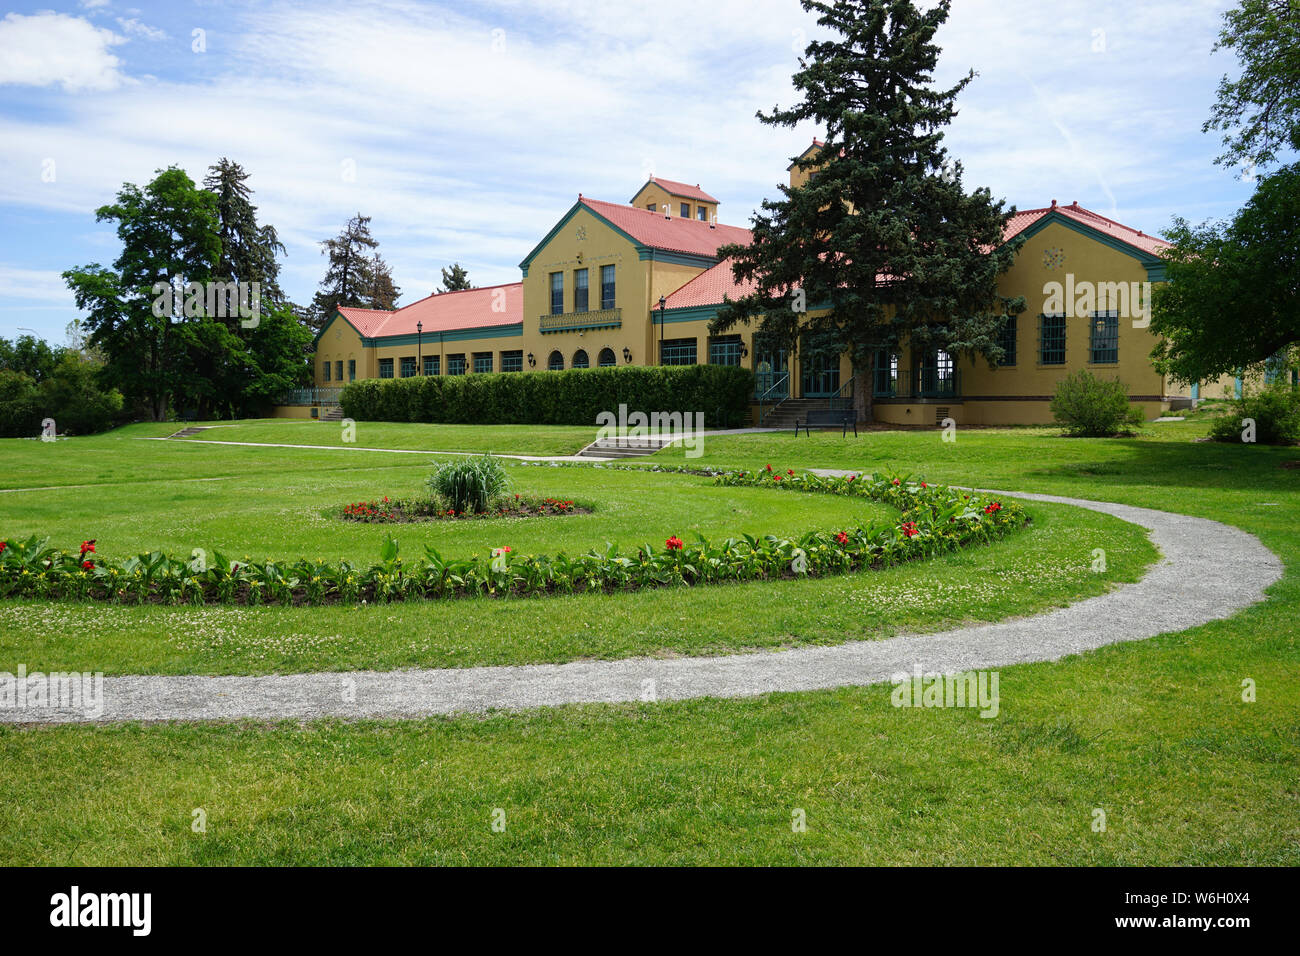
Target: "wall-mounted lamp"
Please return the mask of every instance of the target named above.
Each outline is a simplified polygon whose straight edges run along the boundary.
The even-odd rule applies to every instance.
[[[623,350],[623,356],[625,360],[625,363],[630,363],[632,359],[632,355],[629,348],[625,347]]]
[[[747,357],[749,353],[747,346],[742,342],[740,348],[740,354],[742,359]]]
[[[536,359],[534,354],[530,352],[527,356],[527,361],[530,368],[536,367]]]

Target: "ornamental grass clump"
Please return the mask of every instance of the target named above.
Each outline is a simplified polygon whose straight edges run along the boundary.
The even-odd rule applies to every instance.
[[[487,453],[482,456],[441,463],[427,481],[428,488],[443,500],[451,510],[460,513],[480,514],[490,510],[494,502],[508,490],[510,481],[499,461]]]

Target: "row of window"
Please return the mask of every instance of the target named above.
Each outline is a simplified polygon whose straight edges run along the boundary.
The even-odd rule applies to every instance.
[[[1106,312],[1093,312],[1089,321],[1089,342],[1088,351],[1090,364],[1118,364],[1118,311],[1111,310]],[[1038,363],[1045,366],[1062,365],[1066,364],[1067,316],[1063,314],[1043,314],[1038,317]],[[1000,365],[1014,367],[1017,363],[1017,340],[1018,326],[1017,317],[1013,316],[1001,331],[999,342],[1005,353]]]
[[[615,309],[615,265],[602,265],[600,269],[600,310]],[[585,268],[574,269],[574,313],[584,313],[589,311],[589,270]],[[550,277],[550,310],[553,315],[564,314],[565,292],[564,294],[565,276],[564,272],[551,272]]]
[[[469,367],[474,373],[490,373],[494,371],[494,352],[476,352],[470,354],[468,366],[466,353],[454,353],[446,356],[446,375],[463,375]],[[521,372],[523,367],[523,350],[500,352],[500,372]],[[405,356],[397,360],[396,368],[402,378],[417,375],[417,356]],[[423,356],[423,376],[435,376],[442,373],[440,355]],[[394,358],[380,358],[378,370],[380,378],[389,379],[394,378],[395,362]]]
[[[707,207],[698,205],[695,209],[696,218],[700,221],[708,221],[709,216]],[[690,203],[682,202],[679,207],[681,218],[690,219],[691,215],[692,207]],[[650,202],[646,207],[649,212],[658,212],[659,210],[656,203]]]
[[[598,352],[597,367],[614,367],[617,363],[615,353],[611,348],[605,347]],[[590,360],[587,352],[580,348],[572,356],[569,368],[578,369],[590,368]],[[551,371],[561,371],[565,369],[565,357],[560,351],[555,350],[550,353],[547,364],[547,369]]]
[[[327,360],[322,363],[323,372],[322,377],[324,382],[337,381],[341,383],[344,379],[344,360],[337,360],[332,363]],[[348,359],[347,364],[347,381],[356,381],[356,363],[355,359]]]

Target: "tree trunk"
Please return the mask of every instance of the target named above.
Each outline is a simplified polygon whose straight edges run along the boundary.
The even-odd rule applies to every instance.
[[[853,396],[855,416],[858,424],[869,424],[873,422],[872,390],[871,386],[874,370],[869,361],[865,368],[857,363],[853,363],[855,370]]]

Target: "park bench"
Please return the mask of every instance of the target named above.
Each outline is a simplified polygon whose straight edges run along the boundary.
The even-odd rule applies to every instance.
[[[817,427],[824,428],[839,425],[842,429],[842,435],[846,437],[848,427],[853,427],[855,437],[857,436],[856,415],[853,410],[818,410],[814,409],[807,412],[803,421],[796,419],[795,429],[797,437],[801,428],[808,435],[810,427]]]

